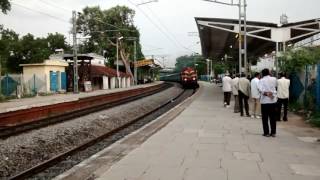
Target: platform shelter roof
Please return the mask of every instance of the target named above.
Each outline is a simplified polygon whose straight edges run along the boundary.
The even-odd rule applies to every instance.
[[[254,21],[247,21],[247,38],[248,56],[258,56],[275,51],[277,41],[282,48],[284,44],[291,44],[295,43],[319,33],[320,33],[320,24],[319,26],[320,19],[313,19],[309,20],[279,25],[274,23]],[[239,42],[239,38],[241,38],[238,33],[239,31],[239,19],[233,19],[209,18],[201,17],[197,17],[195,18],[197,25],[201,42],[202,54],[205,58],[222,58],[228,56],[238,57]]]

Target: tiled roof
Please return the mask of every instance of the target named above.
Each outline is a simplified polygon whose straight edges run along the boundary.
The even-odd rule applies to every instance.
[[[103,66],[97,66],[91,65],[91,73],[92,77],[97,77],[105,75],[105,76],[112,77],[116,77],[117,75],[117,74],[116,70],[109,67]],[[120,77],[129,77],[129,74],[124,73],[120,71],[119,70],[120,74],[119,72]]]

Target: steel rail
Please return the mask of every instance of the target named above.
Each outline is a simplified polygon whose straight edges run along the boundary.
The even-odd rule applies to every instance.
[[[61,122],[73,119],[91,113],[99,111],[113,107],[119,105],[133,101],[156,93],[168,88],[173,85],[165,83],[160,85],[144,88],[135,89],[130,91],[123,91],[119,93],[113,93],[105,95],[101,95],[83,99],[79,99],[80,103],[74,106],[78,107],[82,106],[82,108],[77,108],[73,111],[66,112],[55,115],[51,115],[50,117],[42,118],[25,123],[18,124],[18,125],[0,128],[0,138],[3,139],[7,138],[11,136],[20,134],[27,131],[36,129],[44,127]],[[62,104],[53,105],[55,106],[62,105],[57,109],[65,109],[68,107]],[[38,107],[43,111],[47,111],[48,108],[44,107]],[[67,106],[70,107],[71,106],[70,102],[67,102]],[[35,110],[31,110],[31,111],[27,113],[34,113]],[[94,104],[90,106],[86,104]],[[24,111],[22,114],[27,114]],[[93,103],[98,101],[100,103]]]
[[[72,155],[85,149],[93,145],[98,142],[99,142],[124,129],[137,122],[141,119],[163,108],[169,104],[173,102],[180,97],[187,91],[185,89],[184,91],[171,100],[170,100],[163,104],[134,119],[127,123],[108,132],[94,139],[84,143],[83,144],[68,151],[60,154],[44,162],[37,165],[18,174],[9,178],[9,180],[18,180],[27,178],[32,176],[51,167],[60,162],[66,159]]]

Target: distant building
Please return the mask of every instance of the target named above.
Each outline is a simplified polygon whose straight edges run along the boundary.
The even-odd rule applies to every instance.
[[[46,60],[42,63],[26,64],[21,64],[19,65],[23,67],[23,71],[24,83],[28,88],[29,89],[33,89],[33,91],[38,92],[48,93],[49,92],[66,91],[66,68],[68,65],[68,63],[62,60]],[[26,93],[30,93],[32,92],[28,92]]]
[[[275,70],[275,61],[274,56],[268,56],[270,55],[264,57],[260,57],[258,61],[257,60],[257,65],[251,66],[251,70],[255,72],[259,72],[266,68],[270,69],[271,70]]]
[[[78,60],[78,83],[80,91],[87,91],[86,89],[98,90],[99,89],[111,89],[118,88],[123,88],[130,87],[132,82],[130,75],[123,72],[119,71],[119,82],[117,82],[117,74],[116,70],[109,67],[106,67],[105,63],[106,59],[102,56],[95,53],[89,53],[85,54],[78,54],[77,58]],[[73,91],[73,54],[65,54],[60,51],[56,51],[56,53],[51,55],[49,59],[60,59],[65,61],[69,64],[66,71],[67,75],[67,91]],[[91,88],[86,88],[88,83],[90,84]],[[121,66],[121,63],[118,64]]]

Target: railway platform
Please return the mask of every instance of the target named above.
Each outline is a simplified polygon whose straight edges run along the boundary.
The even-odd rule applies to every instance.
[[[103,90],[98,90],[90,92],[81,92],[77,94],[70,93],[62,94],[56,94],[45,96],[38,96],[29,98],[15,99],[0,103],[0,113],[4,113],[7,112],[20,110],[24,109],[28,109],[34,107],[38,107],[50,105],[67,102],[79,100],[80,98],[84,98],[101,95],[106,94],[119,92],[139,88],[153,86],[163,82],[158,81],[153,83],[135,86],[132,86],[128,88],[113,89]]]
[[[315,139],[320,137],[320,131],[306,126],[298,126],[293,122],[298,122],[297,116],[289,114],[289,122],[281,122],[277,124],[277,137],[263,137],[261,119],[255,119],[247,117],[242,117],[238,114],[234,113],[232,108],[224,108],[222,102],[222,92],[219,86],[207,83],[201,83],[201,87],[196,95],[179,106],[162,116],[157,120],[138,131],[130,135],[58,177],[55,179],[89,179],[105,180],[107,179],[118,180],[205,180],[211,179],[226,180],[320,180],[320,144]],[[154,130],[157,125],[160,129]]]

